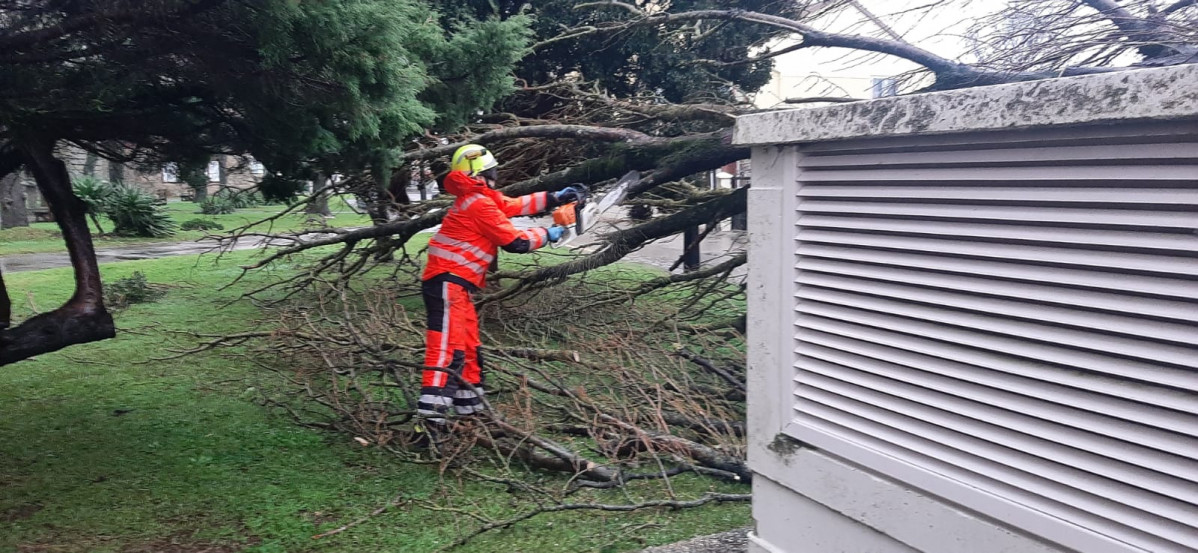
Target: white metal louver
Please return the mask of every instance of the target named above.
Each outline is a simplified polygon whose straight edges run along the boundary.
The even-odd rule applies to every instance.
[[[1013,131],[831,142],[799,146],[795,290],[797,318],[794,419],[786,431],[807,443],[1065,547],[1082,552],[1198,552],[1198,123],[1107,125],[1069,130]]]

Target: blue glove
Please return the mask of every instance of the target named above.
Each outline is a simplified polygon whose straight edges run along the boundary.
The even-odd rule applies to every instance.
[[[562,236],[566,228],[559,226],[555,225],[547,228],[548,238],[549,242],[557,242]]]
[[[554,197],[559,206],[569,203],[578,201],[581,197],[580,190],[572,185],[554,193]]]

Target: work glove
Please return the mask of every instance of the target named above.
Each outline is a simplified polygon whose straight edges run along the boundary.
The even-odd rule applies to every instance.
[[[557,242],[562,236],[565,230],[565,228],[561,226],[554,225],[547,228],[548,240],[551,242]]]
[[[573,186],[569,186],[554,193],[554,198],[559,206],[567,203],[576,202],[582,197],[579,189]]]

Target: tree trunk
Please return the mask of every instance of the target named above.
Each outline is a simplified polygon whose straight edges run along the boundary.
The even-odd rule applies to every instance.
[[[329,205],[329,194],[326,188],[328,183],[326,178],[319,173],[313,181],[313,192],[315,196],[311,202],[309,202],[305,209],[305,213],[324,216],[328,217],[332,215]]]
[[[391,202],[402,205],[409,205],[411,201],[407,194],[407,188],[411,182],[411,166],[405,165],[393,171],[391,177],[387,190]]]
[[[7,292],[7,289],[3,279],[2,271],[0,271],[0,332],[8,328],[11,321],[11,301]]]
[[[98,156],[90,151],[87,152],[83,168],[83,174],[87,176],[95,176],[95,170],[98,160]]]
[[[26,202],[26,187],[18,171],[0,179],[0,228],[29,227],[29,215]]]
[[[202,184],[194,185],[192,186],[194,193],[193,201],[196,203],[203,203],[208,197],[208,187],[209,185],[206,172]]]
[[[117,162],[109,160],[108,165],[108,181],[114,184],[124,184],[124,166]]]
[[[686,228],[683,232],[683,262],[684,272],[690,272],[698,270],[701,264],[700,243],[700,234],[698,226],[692,226]]]
[[[75,292],[67,302],[53,311],[32,317],[16,327],[0,330],[0,366],[61,349],[68,346],[115,337],[115,327],[111,316],[104,307],[100,274],[91,237],[86,220],[86,204],[73,194],[66,164],[54,157],[54,141],[43,139],[20,145],[26,165],[31,171],[61,230],[75,274]]]

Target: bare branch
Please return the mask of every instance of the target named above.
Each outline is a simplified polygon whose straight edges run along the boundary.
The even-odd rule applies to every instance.
[[[485,144],[505,140],[524,138],[552,138],[615,142],[642,143],[650,143],[662,140],[631,129],[578,125],[534,125],[536,126],[511,127],[490,131],[461,142],[437,147],[404,152],[402,159],[408,161],[434,158],[449,155],[461,146],[472,143]]]

